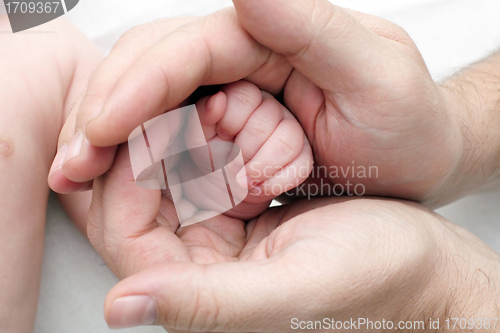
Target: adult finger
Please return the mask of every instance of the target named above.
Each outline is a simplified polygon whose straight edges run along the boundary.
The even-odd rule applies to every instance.
[[[325,296],[325,286],[318,281],[309,284],[310,270],[304,268],[309,263],[314,263],[314,267],[328,270],[333,266],[317,261],[320,259],[328,261],[330,256],[318,256],[310,251],[310,244],[299,235],[300,242],[294,242],[299,233],[274,228],[280,223],[294,218],[301,210],[289,206],[271,210],[247,226],[248,243],[252,253],[242,253],[247,260],[236,262],[226,262],[204,265],[189,263],[173,263],[159,266],[130,277],[122,281],[111,290],[105,301],[105,314],[109,327],[120,328],[151,324],[162,325],[170,332],[186,331],[205,332],[289,332],[290,319],[299,312],[306,317],[314,308],[305,304],[313,304],[319,299],[331,300]],[[325,277],[323,281],[330,285],[335,280]],[[310,222],[307,217],[292,223]],[[315,270],[315,276],[330,273]],[[343,270],[334,265],[334,270],[342,274]]]
[[[276,331],[276,328],[285,324],[278,318],[273,318],[273,314],[284,304],[297,304],[293,300],[293,288],[286,288],[290,279],[283,275],[282,267],[278,264],[268,264],[253,262],[235,262],[231,263],[220,263],[206,266],[192,263],[174,263],[147,270],[122,281],[108,294],[105,303],[105,316],[110,328],[122,328],[140,325],[163,325],[167,331],[226,332],[245,332]]]
[[[142,123],[174,107],[184,100],[200,86],[233,82],[248,76],[266,63],[269,59],[271,52],[256,42],[239,24],[234,9],[227,9],[186,24],[169,34],[138,59],[117,82],[109,95],[99,116],[87,124],[86,133],[89,140],[96,146],[108,146],[124,142],[131,131]]]
[[[64,194],[85,189],[92,183],[90,181],[82,182],[77,182],[69,180],[64,174],[62,169],[64,161],[65,160],[69,145],[67,143],[73,135],[75,127],[76,117],[78,108],[84,95],[80,95],[77,99],[61,130],[59,137],[57,152],[49,172],[48,183],[51,189],[61,194]]]
[[[319,232],[314,227],[309,235],[277,226],[286,220],[288,225],[310,224],[313,217],[295,218],[300,211],[300,206],[289,206],[271,210],[251,223],[247,230],[250,253],[241,253],[247,259],[237,262],[226,262],[204,265],[189,263],[172,263],[156,267],[123,280],[111,290],[105,301],[105,314],[109,327],[120,328],[152,324],[161,325],[169,332],[185,331],[194,332],[291,332],[290,321],[298,313],[314,321],[318,307],[322,315],[328,315],[322,302],[331,303],[339,289],[327,292],[333,281],[341,283],[353,280],[344,274],[343,267],[334,265],[335,260],[320,249],[322,255],[310,250],[323,242],[309,236]],[[314,267],[312,276],[308,264]],[[319,231],[323,240],[325,230]]]
[[[261,44],[282,55],[299,71],[305,75],[319,87],[330,92],[339,92],[338,80],[332,79],[358,76],[374,66],[377,60],[372,57],[373,52],[365,50],[383,49],[383,45],[378,35],[366,27],[347,11],[324,0],[305,1],[301,0],[280,0],[276,1],[262,0],[253,1],[233,0],[239,20],[245,29]]]
[[[107,97],[119,79],[133,64],[147,50],[164,36],[174,30],[179,26],[196,18],[175,18],[166,20],[157,21],[132,28],[119,39],[108,56],[101,63],[92,75],[84,95],[76,109],[76,113],[71,131],[68,127],[62,132],[59,146],[68,147],[55,158],[63,161],[62,172],[69,181],[83,183],[93,179],[108,170],[112,163],[116,147],[96,147],[87,140],[85,133],[85,125],[100,112]],[[58,156],[64,154],[64,157]]]
[[[190,258],[184,245],[175,233],[178,227],[177,216],[172,202],[161,196],[160,190],[143,189],[136,185],[130,163],[127,144],[119,148],[114,164],[104,176],[98,178],[95,183],[94,196],[88,219],[88,235],[91,242],[117,276],[125,277],[156,264],[171,261],[188,261]]]

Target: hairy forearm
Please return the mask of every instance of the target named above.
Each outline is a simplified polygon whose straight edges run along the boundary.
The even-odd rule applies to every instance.
[[[442,271],[441,275],[446,282],[441,285],[446,294],[441,296],[443,312],[442,329],[450,331],[457,331],[460,324],[463,328],[465,320],[470,332],[500,332],[500,316],[499,303],[500,291],[498,285],[500,281],[500,256],[479,239],[462,228],[451,223],[445,223],[452,232],[447,237],[447,250],[443,251],[441,266]],[[452,318],[457,318],[463,322],[458,323]],[[453,330],[454,320],[456,325]]]
[[[480,191],[500,189],[500,52],[484,60],[469,67],[441,84],[443,90],[449,106],[449,112],[454,115],[461,130],[463,142],[463,155],[453,180],[457,188],[452,189],[455,194],[461,196]]]

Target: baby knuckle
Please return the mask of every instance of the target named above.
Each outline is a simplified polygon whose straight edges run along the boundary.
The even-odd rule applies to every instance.
[[[218,131],[221,130],[225,132],[231,136],[235,135],[239,130],[241,128],[239,124],[235,122],[228,120],[223,119],[218,125],[217,128]]]
[[[246,128],[245,131],[252,137],[258,140],[260,140],[264,138],[267,138],[269,135],[267,127],[267,122],[263,121],[255,121]]]
[[[296,138],[288,133],[276,133],[273,142],[274,149],[275,153],[279,156],[286,157],[294,156],[297,152],[297,142]]]
[[[257,87],[247,82],[239,82],[234,84],[227,87],[226,93],[228,94],[228,98],[233,99],[240,104],[245,105],[249,105],[254,106],[259,98],[260,92]]]

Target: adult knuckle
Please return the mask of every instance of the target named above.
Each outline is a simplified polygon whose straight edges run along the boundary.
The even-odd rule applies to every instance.
[[[118,48],[132,44],[137,45],[147,45],[150,40],[154,40],[156,37],[156,31],[154,23],[145,23],[131,28],[124,33],[118,40],[114,47],[113,46],[112,52]]]
[[[211,331],[215,329],[217,325],[217,319],[218,309],[215,295],[210,291],[204,288],[200,288],[198,294],[197,305],[193,314],[193,319],[191,329],[194,329],[204,331]]]
[[[91,244],[102,257],[103,255],[103,245],[102,240],[100,236],[101,233],[99,228],[94,224],[92,222],[88,222],[87,225],[87,235],[89,240]]]
[[[92,205],[89,210],[88,214],[87,223],[87,235],[90,242],[99,253],[102,251],[102,238],[103,230],[101,226],[100,228],[100,223],[98,223],[99,215],[96,211],[94,206]]]
[[[384,30],[384,35],[388,38],[395,41],[405,44],[412,43],[412,40],[408,33],[402,27],[397,24],[393,22],[384,20],[385,21],[384,28],[380,28]]]
[[[186,288],[184,288],[184,295],[180,298],[186,302],[177,307],[175,312],[171,313],[174,327],[184,330],[191,331],[197,331],[210,332],[216,330],[219,322],[219,315],[220,313],[216,295],[208,282],[205,281],[203,277],[195,277],[186,282]]]
[[[129,253],[127,250],[127,243],[119,236],[115,233],[111,231],[104,226],[100,232],[102,233],[102,243],[101,247],[103,252],[105,252],[114,263],[118,263],[120,264],[125,261],[124,256]]]
[[[124,34],[130,38],[136,38],[153,37],[156,35],[156,31],[155,27],[153,23],[147,23],[139,25],[133,27]]]
[[[319,29],[318,34],[324,34],[326,33],[332,36],[336,39],[341,38],[345,36],[350,37],[351,33],[354,31],[353,26],[355,26],[357,22],[355,18],[345,12],[345,10],[340,7],[332,5],[329,9],[319,14],[318,23],[318,27]]]
[[[338,39],[343,38],[346,34],[351,33],[353,24],[355,20],[354,18],[346,14],[343,9],[330,3],[326,4],[318,1],[312,1],[312,9],[306,23],[309,28],[305,30],[303,37],[297,49],[287,54],[292,60],[297,61],[301,59],[306,55],[310,53],[310,50],[319,42],[317,41],[326,35],[328,39]]]

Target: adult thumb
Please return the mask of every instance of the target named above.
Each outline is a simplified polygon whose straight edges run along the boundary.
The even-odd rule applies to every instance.
[[[171,263],[144,271],[123,280],[110,291],[105,302],[105,316],[110,328],[123,328],[141,325],[161,325],[170,332],[186,331],[207,332],[283,332],[285,327],[290,327],[290,319],[293,313],[298,311],[292,293],[297,293],[296,288],[289,288],[293,278],[277,273],[284,270],[277,269],[280,262],[258,261],[218,263],[205,266],[192,263]]]
[[[380,37],[357,20],[352,14],[353,12],[334,5],[325,0],[233,0],[240,22],[247,32],[261,44],[282,55],[300,72],[319,87],[328,91],[334,91],[338,89],[335,85],[335,78],[351,77],[363,72],[373,66],[373,49],[382,47],[382,42]]]

